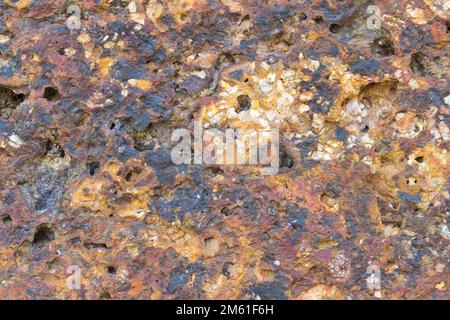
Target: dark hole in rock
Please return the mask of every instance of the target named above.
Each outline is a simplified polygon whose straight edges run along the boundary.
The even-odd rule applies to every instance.
[[[234,264],[230,262],[227,262],[223,265],[222,270],[222,274],[227,278],[229,278],[231,274],[230,270],[234,265]]]
[[[104,243],[99,243],[87,242],[83,244],[86,249],[101,248],[107,249],[107,245]]]
[[[423,163],[424,161],[424,157],[423,156],[419,156],[415,158],[415,161],[419,163]]]
[[[133,175],[133,174],[131,171],[127,173],[125,177],[126,182],[127,181],[130,181]]]
[[[76,237],[69,239],[67,242],[69,246],[72,246],[76,247],[80,245],[82,241],[83,240],[79,237]]]
[[[314,18],[315,23],[320,24],[324,22],[324,18],[321,16],[319,15]]]
[[[247,95],[241,95],[237,97],[238,106],[237,108],[237,112],[246,111],[244,110],[249,110],[251,105],[251,100],[249,96]]]
[[[369,130],[369,126],[367,125],[365,125],[362,130],[362,132],[367,133]]]
[[[110,129],[111,130],[113,130],[115,127],[116,126],[114,122],[112,124],[111,122]]]
[[[293,158],[285,151],[281,151],[283,152],[280,152],[280,167],[283,168],[291,168],[294,166],[294,162]]]
[[[12,225],[12,220],[10,216],[8,215],[2,219],[4,225],[6,225],[8,227]]]
[[[374,39],[372,43],[371,44],[371,49],[372,53],[377,54],[383,56],[387,56],[394,55],[395,51],[393,41],[386,37],[379,37],[375,39]]]
[[[294,166],[294,162],[293,158],[286,150],[286,148],[284,144],[280,144],[279,149],[279,164],[280,168],[291,168]]]
[[[46,155],[54,157],[58,157],[63,158],[65,157],[65,153],[64,149],[59,145],[60,144],[54,143],[54,139],[48,139],[46,143]]]
[[[329,29],[331,33],[335,33],[334,34],[339,32],[340,28],[341,27],[337,24],[331,24]]]
[[[25,100],[25,95],[23,94],[15,94],[11,89],[1,86],[0,87],[0,119],[7,119],[9,118],[16,107]]]
[[[87,162],[86,166],[89,171],[89,173],[91,176],[95,175],[96,171],[99,169],[100,165],[101,164],[97,161]]]
[[[215,64],[215,68],[216,70],[220,70],[236,63],[236,61],[233,55],[229,53],[221,53],[218,58]]]
[[[220,167],[216,166],[208,168],[212,175],[219,175],[224,174],[224,172]]]
[[[321,196],[321,201],[326,207],[331,208],[336,208],[337,203],[338,203],[336,199],[331,195],[327,193],[323,193]]]
[[[421,53],[413,53],[411,57],[410,67],[413,73],[419,76],[426,77],[429,73],[427,67],[426,57]]]
[[[181,21],[184,22],[188,19],[188,15],[185,13],[181,13],[179,18],[180,18]]]
[[[112,299],[112,297],[109,292],[106,291],[102,292],[102,293],[99,298],[99,300],[108,300]]]
[[[225,216],[229,216],[231,212],[230,211],[227,207],[225,207],[221,209],[221,213],[225,215]]]
[[[108,273],[113,274],[117,273],[116,272],[116,268],[113,266],[108,266],[107,269]]]
[[[58,51],[59,55],[63,55],[61,56],[65,55],[65,49],[64,48],[60,48]]]
[[[43,224],[42,224],[37,227],[33,240],[33,245],[41,245],[54,240],[55,239],[55,235],[53,231],[47,225]]]
[[[53,101],[57,99],[59,94],[59,90],[53,87],[46,87],[44,90],[44,92],[43,97],[48,101]]]

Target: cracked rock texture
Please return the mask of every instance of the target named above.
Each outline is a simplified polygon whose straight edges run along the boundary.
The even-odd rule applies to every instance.
[[[390,1],[308,0],[303,1],[215,0],[70,0],[5,0],[0,2],[0,299],[377,299],[449,299],[450,274],[449,187],[450,91],[449,84],[450,2],[445,0]],[[218,129],[250,127],[265,129],[277,124],[280,129],[280,171],[274,176],[262,176],[259,167],[237,166],[174,165],[170,159],[172,130],[192,127],[195,120]],[[366,286],[369,265],[380,268],[381,288],[373,290]],[[80,10],[80,29],[69,28],[67,8],[75,4]],[[80,288],[67,286],[74,266],[80,270]]]

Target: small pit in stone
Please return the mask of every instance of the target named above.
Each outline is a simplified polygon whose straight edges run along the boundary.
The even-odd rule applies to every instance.
[[[308,17],[307,16],[304,12],[299,12],[301,13],[296,14],[298,13],[294,14],[294,15],[298,17],[299,21],[303,21],[307,20]]]
[[[423,54],[418,52],[411,55],[411,59],[410,66],[411,70],[415,75],[419,76],[424,77],[429,75],[427,57]]]
[[[249,96],[247,95],[241,95],[237,97],[237,101],[238,105],[237,108],[237,112],[245,111],[250,109],[251,105],[251,100]]]
[[[386,37],[379,37],[375,39],[374,39],[372,43],[371,44],[371,49],[372,53],[377,54],[381,56],[387,56],[394,55],[395,51],[393,41]]]
[[[16,107],[25,100],[25,95],[23,94],[15,94],[14,91],[8,88],[1,86],[0,87],[0,119],[9,119]]]
[[[415,158],[415,161],[419,163],[423,163],[424,161],[424,157],[423,156],[419,156]]]
[[[339,32],[340,28],[341,27],[337,24],[331,24],[329,29],[331,33],[335,34]]]
[[[54,233],[49,226],[45,224],[40,224],[36,229],[36,231],[33,240],[33,245],[36,246],[44,245],[44,244],[52,241],[56,238]]]
[[[108,273],[113,274],[117,273],[116,272],[116,268],[113,266],[108,266],[107,269]]]
[[[320,24],[324,22],[324,18],[321,16],[319,15],[314,18],[315,23]]]
[[[8,227],[10,227],[12,224],[12,220],[10,216],[8,215],[2,219],[3,224]]]
[[[221,53],[218,58],[214,66],[216,70],[221,70],[236,63],[236,60],[233,54],[227,53]]]
[[[294,161],[292,157],[285,151],[281,152],[280,153],[280,167],[283,168],[292,168],[294,165]]]
[[[131,171],[127,173],[125,177],[126,182],[127,181],[131,181],[131,179],[133,175],[133,174]]]
[[[95,175],[96,171],[99,169],[100,165],[101,164],[97,161],[91,161],[93,162],[88,162],[86,165],[87,170],[88,168],[89,173],[91,176]]]
[[[226,216],[229,216],[230,214],[230,209],[229,211],[228,207],[224,207],[221,209],[221,213]]]
[[[53,87],[46,87],[44,90],[44,92],[43,97],[48,101],[53,101],[57,100],[58,96],[59,96],[59,92],[57,88]]]
[[[51,137],[46,141],[46,155],[51,157],[55,157],[64,158],[65,156],[65,152],[63,148],[57,143],[56,142],[57,138],[57,134],[53,133]]]
[[[100,296],[99,299],[100,300],[108,300],[112,299],[112,297],[110,293],[106,291],[103,291]]]
[[[223,265],[222,270],[222,274],[228,279],[230,278],[234,264],[230,262],[227,262]]]
[[[362,130],[363,133],[367,133],[369,130],[370,129],[368,125],[365,125]]]

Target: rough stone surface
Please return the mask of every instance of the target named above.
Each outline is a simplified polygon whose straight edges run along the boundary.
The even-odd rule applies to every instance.
[[[449,299],[450,274],[449,189],[450,90],[449,85],[449,2],[444,0],[391,1],[307,0],[303,1],[173,0],[72,0],[5,0],[0,5],[0,299],[379,299]],[[282,144],[281,167],[276,176],[262,176],[258,167],[234,166],[174,165],[170,158],[172,130],[192,127],[195,119],[218,129],[237,128],[250,121],[258,129],[279,124]],[[366,286],[369,265],[381,268],[381,290],[371,290]],[[70,4],[80,7],[81,29],[68,29],[66,10]],[[77,290],[67,285],[71,265],[80,268],[81,286]],[[371,4],[380,9],[379,29],[373,27]]]

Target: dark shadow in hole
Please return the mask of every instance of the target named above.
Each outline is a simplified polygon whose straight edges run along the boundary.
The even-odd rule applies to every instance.
[[[372,53],[377,54],[381,56],[387,56],[394,55],[395,53],[395,48],[393,43],[392,40],[386,37],[378,37],[372,41],[371,45],[370,45]]]
[[[127,181],[130,181],[133,175],[132,171],[131,171],[127,173],[125,177],[126,182]]]
[[[98,170],[100,166],[100,162],[96,161],[94,161],[86,163],[86,167],[89,171],[89,173],[91,176],[95,175],[96,171]]]
[[[108,300],[112,299],[112,297],[109,292],[105,291],[103,291],[99,298],[99,300]]]
[[[8,227],[10,227],[12,224],[12,220],[10,216],[8,215],[2,219],[4,225]]]
[[[229,53],[221,53],[218,58],[216,62],[215,61],[215,66],[214,66],[216,70],[221,70],[226,67],[227,67],[236,63],[236,61],[233,55]]]
[[[280,168],[291,168],[293,167],[295,163],[293,158],[289,155],[285,149],[281,146],[279,156],[280,154]]]
[[[83,244],[86,249],[94,249],[94,248],[96,249],[101,248],[108,249],[107,245],[104,243],[85,242],[84,244]]]
[[[341,27],[337,24],[331,24],[329,29],[331,33],[335,34],[339,32],[340,28]]]
[[[36,246],[42,245],[49,242],[53,241],[55,239],[55,235],[48,225],[44,224],[40,224],[36,229],[36,231],[33,240],[33,245]]]
[[[8,119],[11,115],[18,105],[24,101],[26,97],[24,94],[17,94],[12,90],[6,87],[2,86],[0,86],[0,119]]]
[[[249,110],[251,106],[251,100],[249,96],[247,95],[241,95],[237,97],[237,99],[238,105],[236,110],[239,112]]]
[[[108,266],[107,269],[108,273],[113,274],[117,273],[116,272],[116,268],[113,266]]]
[[[321,16],[319,15],[314,18],[315,23],[320,24],[324,22],[324,18]]]
[[[224,207],[221,209],[221,213],[225,215],[225,216],[229,216],[231,213],[228,207]]]
[[[58,98],[59,94],[59,92],[57,88],[53,87],[46,87],[44,90],[44,92],[43,97],[48,101],[54,101]]]
[[[418,52],[411,55],[411,59],[410,66],[411,69],[414,74],[423,77],[429,75],[429,71],[427,69],[427,60],[425,55],[421,53]]]
[[[54,142],[54,138],[49,138],[51,139],[47,139],[46,144],[46,155],[56,157],[64,158],[65,156],[65,152],[63,148],[59,144]]]

